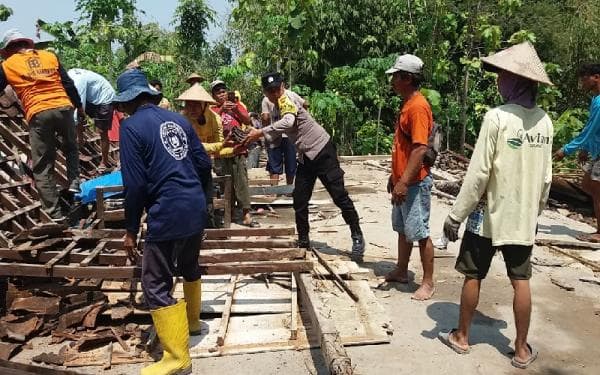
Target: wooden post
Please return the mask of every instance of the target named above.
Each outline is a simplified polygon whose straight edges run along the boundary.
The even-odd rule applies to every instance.
[[[317,332],[322,354],[329,370],[332,375],[353,375],[353,369],[351,360],[347,354],[341,340],[339,333],[336,328],[334,321],[327,316],[326,312],[326,308],[317,294],[313,285],[313,281],[312,274],[306,273],[301,274],[296,274],[298,285],[300,288],[302,297],[311,319],[311,321]]]
[[[217,338],[217,346],[223,346],[224,344],[229,322],[235,291],[238,275],[236,275],[231,277],[227,292],[226,303],[222,315]]]
[[[290,340],[297,340],[297,333],[298,329],[297,325],[298,315],[298,301],[296,276],[293,272],[291,275],[291,311],[290,334]]]

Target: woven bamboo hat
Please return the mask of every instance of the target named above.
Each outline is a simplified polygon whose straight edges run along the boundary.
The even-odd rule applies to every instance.
[[[481,59],[484,63],[484,69],[492,71],[497,71],[498,69],[505,70],[528,79],[549,85],[553,85],[549,78],[539,57],[533,45],[527,41],[513,46],[501,51]]]
[[[176,100],[187,101],[198,101],[205,102],[213,104],[217,104],[216,103],[212,96],[198,83],[194,83],[194,84],[180,95]]]
[[[195,83],[200,83],[204,81],[206,79],[200,75],[194,72],[187,77],[186,82],[193,85]]]

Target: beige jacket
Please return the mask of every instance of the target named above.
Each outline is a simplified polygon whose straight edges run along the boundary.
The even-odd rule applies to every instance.
[[[485,116],[464,182],[450,215],[455,220],[461,222],[475,209],[482,198],[487,200],[479,234],[484,237],[491,238],[493,246],[512,245],[530,245],[534,244],[537,219],[546,205],[552,179],[552,149],[553,127],[551,120],[543,110],[537,107],[530,109],[514,104],[508,104],[490,110]]]

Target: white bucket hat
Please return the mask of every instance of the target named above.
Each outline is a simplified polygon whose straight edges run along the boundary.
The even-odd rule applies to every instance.
[[[402,71],[415,74],[421,74],[424,64],[422,60],[418,57],[414,55],[410,54],[405,54],[398,57],[395,62],[393,66],[384,73],[388,74],[392,74],[397,72]]]
[[[504,70],[531,80],[550,85],[553,85],[549,78],[539,57],[533,45],[527,41],[513,46],[489,56],[481,58],[484,63],[484,68],[491,71],[499,69]]]
[[[10,44],[18,42],[23,41],[27,42],[30,46],[30,48],[34,48],[34,42],[31,38],[27,37],[18,30],[16,29],[8,29],[4,34],[0,46],[0,50],[4,51]]]

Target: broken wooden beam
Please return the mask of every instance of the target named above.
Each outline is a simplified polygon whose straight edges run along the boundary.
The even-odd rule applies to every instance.
[[[32,365],[6,361],[0,359],[0,373],[10,375],[78,375],[77,373],[70,371],[49,368]],[[47,359],[49,355],[46,354],[47,356],[43,358]],[[41,358],[37,358],[38,360]],[[34,361],[37,359],[33,359]]]
[[[335,375],[353,375],[353,370],[351,360],[345,350],[339,333],[335,326],[335,322],[330,318],[326,307],[321,300],[317,293],[313,284],[313,278],[311,274],[305,273],[297,275],[297,281],[303,298],[303,302],[309,314],[312,323],[317,333],[321,351],[330,374]]]
[[[238,277],[239,276],[235,275],[230,278],[230,282],[227,289],[227,293],[224,310],[222,314],[217,337],[217,346],[223,346],[225,342],[225,339],[230,319],[231,309],[233,302]]]
[[[560,249],[559,247],[555,246],[548,246],[551,251],[557,252],[564,255],[576,260],[592,269],[592,271],[596,272],[600,272],[600,266],[597,262],[591,261],[580,256],[576,254],[574,254],[567,250]]]
[[[261,195],[285,195],[292,194],[294,190],[294,185],[277,185],[273,186],[252,186],[248,187],[249,192],[250,196]]]
[[[290,340],[296,340],[298,331],[298,301],[297,288],[296,273],[291,273],[291,279],[292,283],[291,286],[291,310],[290,333]]]
[[[296,261],[277,261],[248,263],[233,263],[211,264],[200,265],[200,267],[202,274],[211,275],[242,274],[255,274],[262,273],[285,272],[305,272],[313,269],[313,262],[302,260]]]
[[[294,248],[297,244],[295,240],[261,239],[255,240],[207,240],[202,242],[201,249],[236,249],[259,248]]]
[[[33,296],[29,297],[18,298],[14,299],[10,307],[10,311],[25,311],[29,313],[33,313],[41,315],[53,316],[58,314],[60,310],[60,297],[52,297]]]
[[[214,264],[219,263],[257,261],[272,261],[288,259],[304,259],[306,255],[306,249],[296,248],[294,249],[272,249],[268,250],[264,249],[250,250],[224,251],[216,253],[216,250],[204,250],[200,251],[199,262],[201,264],[213,263]]]
[[[600,249],[600,243],[587,242],[576,240],[551,239],[550,239],[542,238],[544,239],[536,239],[536,245],[541,246],[554,246],[572,248],[580,248],[585,249],[596,250]]]
[[[79,264],[81,267],[85,267],[89,266],[90,262],[95,258],[103,251],[107,244],[108,243],[104,241],[100,241],[96,247],[91,251],[89,255],[87,255],[85,259],[80,262]]]
[[[61,251],[57,254],[44,265],[44,266],[49,274],[50,273],[52,269],[52,268],[56,263],[62,259],[75,248],[78,246],[78,239],[76,239],[72,242]]]
[[[222,237],[238,237],[269,236],[273,237],[278,236],[287,236],[295,234],[295,228],[291,227],[285,227],[281,228],[231,228],[209,229],[205,229],[206,239],[209,240],[214,239]]]
[[[312,252],[317,258],[320,264],[332,275],[335,280],[352,299],[355,302],[359,301],[359,297],[353,292],[349,286],[332,268],[328,263],[320,254],[315,248],[312,248]]]

